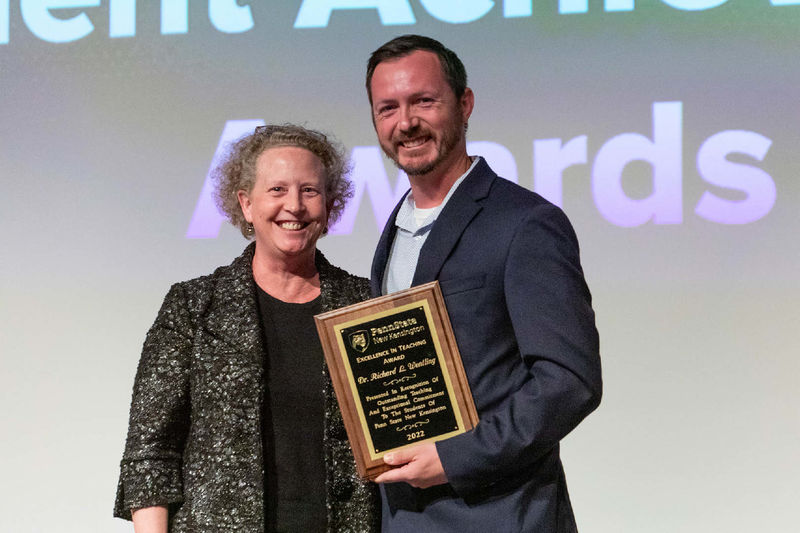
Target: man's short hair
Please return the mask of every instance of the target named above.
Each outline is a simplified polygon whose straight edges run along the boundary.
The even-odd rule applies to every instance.
[[[437,55],[445,78],[458,99],[462,97],[467,87],[467,75],[464,65],[454,52],[435,39],[419,35],[407,34],[395,38],[386,43],[373,52],[367,63],[366,87],[370,103],[372,105],[371,82],[376,67],[382,62],[401,58],[419,50],[432,52]]]

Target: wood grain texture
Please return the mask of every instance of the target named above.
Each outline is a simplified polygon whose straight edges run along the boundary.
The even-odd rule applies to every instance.
[[[353,395],[355,386],[348,374],[348,355],[342,350],[338,332],[343,324],[355,325],[361,321],[368,322],[381,313],[419,302],[427,302],[431,317],[431,334],[437,333],[439,349],[437,353],[439,362],[444,361],[442,372],[449,376],[449,395],[453,400],[453,408],[461,422],[459,429],[444,436],[436,436],[412,443],[433,442],[472,429],[478,422],[478,416],[438,281],[428,283],[315,316],[315,321],[340,408],[359,474],[364,479],[372,479],[391,468],[382,461],[382,456],[390,450],[384,450],[379,454],[370,453],[367,436],[365,435],[366,421],[360,417],[357,403],[361,400]]]

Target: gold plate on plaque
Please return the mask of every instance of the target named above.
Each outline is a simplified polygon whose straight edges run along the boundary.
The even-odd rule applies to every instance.
[[[390,468],[381,460],[387,452],[413,445],[445,439],[472,429],[479,421],[438,282],[429,283],[315,316],[315,321],[359,474],[364,479],[372,479]]]

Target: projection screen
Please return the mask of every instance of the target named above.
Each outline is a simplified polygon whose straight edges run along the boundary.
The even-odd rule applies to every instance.
[[[798,529],[800,414],[799,272],[800,138],[800,0],[318,0],[270,1],[0,0],[0,122],[3,249],[0,261],[0,395],[3,417],[0,531],[39,532],[133,531],[129,523],[111,518],[133,380],[144,335],[171,283],[208,273],[236,257],[247,243],[215,210],[206,177],[228,142],[264,123],[300,123],[333,134],[351,154],[355,195],[342,219],[318,245],[334,264],[366,276],[379,232],[408,181],[378,149],[363,83],[368,53],[398,34],[419,33],[439,39],[463,58],[476,99],[468,136],[470,154],[481,155],[501,174],[561,205],[575,226],[600,330],[605,390],[602,406],[564,440],[562,453],[576,517],[582,532],[790,532]]]

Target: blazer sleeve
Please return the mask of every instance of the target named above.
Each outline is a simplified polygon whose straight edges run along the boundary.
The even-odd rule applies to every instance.
[[[484,415],[473,431],[437,443],[437,448],[450,484],[457,493],[464,497],[497,484],[512,483],[515,478],[528,475],[535,462],[550,453],[572,429],[599,404],[602,390],[598,337],[589,293],[580,264],[577,239],[567,218],[560,209],[549,203],[534,208],[526,219],[519,225],[511,242],[504,269],[504,297],[519,353],[508,356],[522,357],[527,375],[522,386],[512,393],[499,407]]]
[[[131,510],[148,506],[177,504],[183,502],[182,455],[190,420],[189,377],[193,332],[184,289],[177,283],[169,291],[154,323],[146,337],[134,384],[127,439],[122,461],[114,512],[114,516],[131,520]]]

